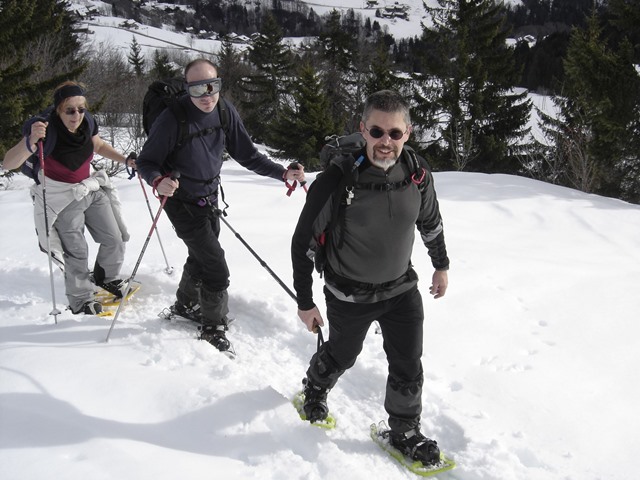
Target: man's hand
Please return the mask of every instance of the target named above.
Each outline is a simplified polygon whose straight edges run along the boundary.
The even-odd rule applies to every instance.
[[[442,297],[445,295],[448,285],[448,275],[446,270],[436,270],[432,277],[432,284],[430,288],[430,294],[434,296],[434,300]]]
[[[322,317],[317,307],[311,308],[313,309],[302,311],[304,310],[298,310],[298,315],[301,320],[306,326],[309,332],[314,332],[317,326],[322,327],[324,326],[324,322]]]
[[[163,196],[167,196],[171,197],[174,193],[177,188],[179,188],[179,183],[177,179],[173,179],[168,176],[158,177],[154,180],[153,185],[158,195]]]
[[[306,183],[304,171],[304,167],[300,164],[295,162],[290,164],[285,173],[284,177],[286,180],[293,181],[297,180],[300,184],[304,186],[305,182]]]

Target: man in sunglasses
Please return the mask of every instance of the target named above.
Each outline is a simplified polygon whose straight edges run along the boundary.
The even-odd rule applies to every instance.
[[[305,181],[303,168],[286,168],[272,161],[257,150],[232,103],[225,102],[229,118],[227,132],[223,131],[218,104],[221,83],[216,66],[206,59],[197,59],[187,65],[184,72],[187,95],[178,99],[178,105],[186,114],[189,133],[194,135],[182,145],[177,147],[179,131],[178,119],[169,108],[165,109],[154,122],[136,163],[140,174],[162,196],[168,197],[164,208],[178,236],[187,246],[188,254],[176,295],[177,299],[172,309],[178,314],[202,324],[201,337],[223,352],[228,352],[232,349],[225,333],[227,329],[229,270],[218,238],[220,230],[218,202],[220,179],[224,149],[245,168],[280,181]],[[180,178],[172,178],[177,171]]]
[[[307,253],[317,251],[324,241],[325,262],[324,267],[326,310],[329,323],[329,340],[321,344],[312,358],[304,380],[304,413],[310,422],[324,422],[328,417],[327,394],[345,371],[354,365],[371,323],[378,320],[384,339],[383,345],[389,365],[384,406],[389,416],[389,431],[385,433],[394,447],[413,459],[427,465],[439,462],[439,447],[420,432],[421,399],[423,381],[422,356],[424,312],[417,275],[410,263],[416,227],[435,268],[429,293],[436,299],[444,296],[448,283],[447,272],[449,265],[440,213],[432,176],[424,159],[411,156],[405,145],[411,132],[411,123],[408,103],[396,91],[384,90],[373,94],[366,100],[359,129],[366,143],[360,152],[335,158],[310,189],[292,239],[292,259],[299,317],[310,332],[324,326],[324,320],[313,299],[312,285],[314,264]],[[344,179],[353,176],[356,181],[346,187]]]

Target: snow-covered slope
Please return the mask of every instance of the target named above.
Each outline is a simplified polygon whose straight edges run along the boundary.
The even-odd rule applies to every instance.
[[[232,273],[230,295],[232,315],[237,319],[229,332],[239,356],[234,362],[195,338],[193,329],[160,321],[156,314],[173,300],[186,252],[163,215],[159,224],[161,239],[176,273],[169,277],[156,237],[152,239],[137,274],[144,287],[122,313],[107,344],[108,320],[63,313],[53,325],[46,255],[37,252],[28,191],[19,187],[25,177],[0,194],[3,223],[0,247],[0,457],[3,480],[163,479],[388,479],[415,478],[384,456],[368,437],[369,423],[385,418],[383,395],[387,367],[379,336],[371,331],[359,360],[331,392],[329,401],[339,426],[329,433],[301,422],[288,400],[299,387],[317,339],[297,320],[295,303],[224,225],[222,238]],[[468,480],[633,480],[640,466],[633,449],[640,422],[637,412],[640,396],[635,370],[640,362],[637,289],[640,276],[640,207],[513,176],[439,172],[435,175],[452,263],[448,295],[436,301],[426,297],[431,270],[425,249],[417,241],[413,258],[425,296],[424,395],[423,429],[458,461],[458,469],[437,478]],[[280,183],[251,174],[231,161],[222,170],[229,211],[228,221],[288,286],[292,284],[288,244],[305,196],[299,188],[289,199]],[[117,180],[132,235],[123,272],[132,272],[151,223],[138,180]],[[65,305],[61,273],[55,273],[58,306]],[[321,282],[316,280],[316,298],[321,303]]]

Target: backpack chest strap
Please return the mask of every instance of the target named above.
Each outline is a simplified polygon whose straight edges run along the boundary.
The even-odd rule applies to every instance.
[[[392,183],[357,183],[353,186],[357,189],[363,190],[384,191],[390,191],[398,189],[412,183],[412,179],[409,177],[401,181]]]
[[[204,179],[192,177],[187,175],[183,173],[181,173],[181,178],[183,178],[195,183],[201,183],[199,184],[209,185],[214,183],[220,179],[220,175],[216,175],[216,176],[208,179]]]

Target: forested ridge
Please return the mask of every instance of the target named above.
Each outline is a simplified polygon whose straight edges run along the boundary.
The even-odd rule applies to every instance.
[[[110,15],[153,26],[170,23],[187,35],[219,35],[223,46],[209,57],[220,66],[224,95],[237,105],[254,140],[269,146],[277,157],[296,159],[312,170],[318,168],[318,153],[327,135],[356,130],[364,97],[382,88],[396,88],[413,100],[414,148],[427,157],[434,170],[458,170],[522,175],[636,203],[640,202],[640,79],[637,66],[640,54],[640,3],[629,0],[526,0],[510,6],[491,0],[441,0],[424,6],[425,27],[420,37],[396,39],[378,22],[350,9],[319,15],[302,1],[230,2],[214,1],[164,2],[163,8],[150,8],[145,2],[113,1],[88,15]],[[0,9],[0,115],[0,155],[19,139],[21,122],[47,105],[53,87],[65,78],[77,78],[90,86],[91,110],[99,114],[103,129],[129,127],[134,150],[144,141],[139,118],[143,94],[151,80],[175,75],[194,55],[157,49],[150,57],[143,56],[135,37],[127,57],[106,47],[87,49],[82,18],[72,4],[61,0],[35,0],[26,4],[17,0],[1,0]],[[549,95],[556,115],[537,112],[529,99],[531,93]],[[538,113],[542,135],[532,136],[529,130],[531,114]],[[295,49],[284,40],[288,37],[310,37]],[[238,34],[252,39],[242,47],[231,40]]]

